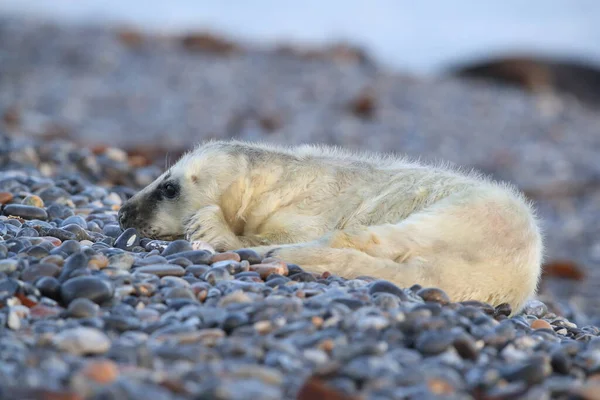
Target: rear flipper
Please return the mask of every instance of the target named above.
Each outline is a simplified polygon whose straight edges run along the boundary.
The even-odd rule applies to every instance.
[[[331,233],[316,241],[293,245],[273,246],[256,248],[264,254],[276,257],[315,272],[327,271],[348,278],[364,275],[373,276],[391,281],[402,287],[408,287],[416,283],[426,286],[434,286],[443,289],[453,301],[477,300],[495,305],[508,302],[516,312],[535,293],[541,270],[542,241],[536,223],[525,203],[500,191],[491,191],[459,198],[450,197],[398,223],[366,227],[356,227]]]

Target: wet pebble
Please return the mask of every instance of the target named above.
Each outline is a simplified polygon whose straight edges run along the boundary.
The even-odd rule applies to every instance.
[[[415,348],[424,354],[429,355],[433,355],[441,353],[445,351],[453,343],[454,339],[451,334],[441,331],[442,332],[434,331],[425,331],[417,337],[415,344]]]
[[[173,261],[179,258],[184,258],[188,260],[193,264],[212,264],[212,254],[205,250],[191,250],[169,254],[165,257],[169,261]],[[164,252],[162,255],[164,258],[165,256]]]
[[[65,304],[69,304],[76,299],[81,298],[85,298],[99,304],[111,299],[114,294],[114,288],[112,283],[108,280],[92,276],[80,276],[68,280],[61,285],[60,293],[62,299]]]
[[[87,298],[77,298],[70,302],[68,306],[67,311],[70,317],[77,318],[91,318],[95,317],[98,313],[100,308],[96,303],[91,300]]]
[[[83,327],[77,327],[75,328],[67,329],[55,335],[52,339],[52,343],[60,350],[76,355],[94,355],[106,353],[110,348],[111,342],[107,335],[101,331],[95,328]]]
[[[53,277],[49,277],[45,276],[47,277],[42,277],[35,282],[35,287],[39,290],[42,295],[52,299],[56,300],[60,299],[60,295],[61,285],[60,281]]]
[[[40,263],[29,266],[25,268],[21,274],[21,280],[28,282],[32,282],[41,277],[56,277],[60,272],[60,268],[56,264],[50,263],[40,262]]]
[[[48,216],[47,212],[43,208],[27,205],[13,204],[9,204],[4,207],[3,214],[7,216],[15,216],[20,217],[26,219],[34,219],[47,220]]]
[[[189,241],[185,240],[175,240],[168,244],[167,246],[161,254],[162,256],[166,257],[173,254],[185,252],[189,251],[193,251],[192,247]]]
[[[125,250],[130,250],[136,246],[140,244],[140,239],[136,229],[134,228],[128,228],[121,234],[117,237],[114,243],[114,247],[119,248]]]
[[[42,199],[38,196],[34,195],[28,195],[23,199],[21,203],[24,205],[33,206],[33,207],[42,208],[44,207],[44,203]]]
[[[16,271],[19,265],[18,261],[13,259],[8,259],[4,260],[0,260],[0,273],[9,274]]]
[[[369,294],[382,293],[380,292],[392,294],[398,297],[402,301],[408,300],[408,297],[402,289],[392,283],[388,281],[380,280],[376,280],[369,285]]]
[[[240,260],[245,260],[249,262],[251,264],[258,264],[262,262],[262,258],[253,250],[249,249],[238,249],[240,250],[235,250],[235,254],[236,253],[240,256]]]
[[[530,300],[523,308],[522,313],[525,314],[534,316],[538,318],[541,318],[548,312],[547,307],[545,304],[538,300]]]
[[[137,272],[148,274],[152,274],[160,277],[165,276],[183,276],[185,273],[185,269],[180,266],[176,265],[168,264],[153,264],[139,267],[134,270]]]
[[[446,293],[442,290],[438,288],[421,288],[416,294],[421,297],[424,301],[431,302],[435,302],[443,304],[446,304],[450,302],[450,299]]]

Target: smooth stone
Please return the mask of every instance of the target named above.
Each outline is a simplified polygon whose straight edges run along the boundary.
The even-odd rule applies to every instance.
[[[67,329],[55,335],[52,339],[53,343],[59,350],[80,356],[87,355],[104,354],[111,348],[111,342],[107,335],[95,328],[85,327],[77,327],[75,328]]]
[[[49,255],[49,251],[45,247],[40,245],[36,245],[28,249],[26,253],[30,257],[34,259],[40,259],[45,257]]]
[[[120,315],[116,315],[107,315],[103,317],[104,324],[104,328],[110,330],[115,330],[119,332],[124,332],[134,330],[139,330],[141,326],[141,322],[134,316]]]
[[[40,263],[29,266],[25,268],[21,274],[21,280],[28,282],[32,282],[41,277],[47,276],[52,277],[56,277],[60,273],[60,269],[56,264],[50,263],[40,262]]]
[[[189,251],[185,251],[171,254],[165,257],[170,262],[178,258],[184,258],[188,260],[193,264],[210,264],[211,262],[212,254],[205,250],[193,250]],[[162,256],[164,257],[164,253]]]
[[[525,305],[522,310],[520,314],[532,315],[538,318],[542,318],[548,311],[547,306],[539,300],[529,300]]]
[[[263,280],[267,279],[269,275],[274,273],[280,275],[289,276],[289,272],[287,264],[285,262],[277,261],[273,261],[271,262],[266,262],[258,264],[249,265],[249,270],[252,271],[258,272]]]
[[[70,224],[63,226],[61,229],[64,231],[70,232],[75,235],[75,240],[79,241],[92,239],[90,235],[85,229],[80,226],[76,224]]]
[[[77,236],[75,233],[59,228],[50,228],[46,233],[46,235],[58,238],[59,239],[64,242],[69,241],[77,241]]]
[[[234,274],[238,272],[242,272],[240,267],[241,263],[237,261],[231,260],[221,260],[223,261],[218,261],[213,263],[211,266],[213,268],[222,268],[227,270],[230,274]]]
[[[27,205],[15,204],[9,204],[4,207],[3,214],[7,216],[16,216],[20,217],[24,219],[34,219],[47,220],[48,216],[47,212],[42,208]]]
[[[238,254],[240,258],[240,260],[244,260],[249,262],[251,264],[260,264],[262,261],[262,257],[257,253],[253,250],[249,249],[240,249],[238,250],[234,250],[234,252]]]
[[[388,281],[382,280],[376,280],[368,285],[369,294],[380,293],[380,292],[393,294],[398,297],[401,301],[405,301],[409,300],[409,299],[405,292],[400,288],[394,284]]]
[[[288,262],[287,266],[288,272],[288,276],[291,275],[303,272],[305,272],[301,267],[296,264],[289,264]],[[262,264],[262,259],[261,262]]]
[[[83,386],[88,382],[91,382],[100,386],[106,386],[117,380],[119,376],[119,368],[117,364],[110,360],[90,360],[73,377],[73,382],[80,381]],[[93,391],[93,386],[90,390]]]
[[[489,304],[478,301],[475,301],[472,300],[468,301],[463,301],[459,303],[465,307],[469,307],[478,309],[487,315],[489,315],[493,316],[495,313],[495,309]]]
[[[164,250],[161,254],[164,257],[166,257],[173,254],[191,251],[193,251],[192,247],[189,241],[180,239],[181,240],[176,240],[171,242]]]
[[[125,250],[129,250],[135,246],[139,245],[140,239],[136,229],[134,228],[127,228],[124,232],[117,237],[114,243],[114,247],[119,248]]]
[[[73,215],[73,211],[69,208],[63,205],[57,204],[52,204],[45,208],[48,215],[48,219],[52,221],[59,219],[65,219]]]
[[[33,206],[39,208],[40,208],[44,207],[44,203],[42,199],[39,196],[35,195],[28,195],[22,200],[21,204],[26,205]]]
[[[570,373],[572,367],[572,363],[571,359],[566,352],[561,349],[551,352],[551,364],[553,371],[560,374],[567,375]]]
[[[239,254],[235,252],[231,251],[227,252],[212,254],[211,261],[210,259],[210,264],[212,264],[223,261],[228,260],[239,262],[241,261],[241,258]]]
[[[22,227],[19,232],[18,231],[17,237],[38,237],[39,235],[38,231],[30,227]]]
[[[160,277],[165,276],[181,276],[185,275],[185,269],[181,266],[169,264],[156,264],[138,267],[133,271],[144,273],[156,275]]]
[[[165,286],[172,287],[177,287],[188,288],[190,287],[190,283],[184,279],[180,277],[172,276],[165,276],[160,279],[160,283]]]
[[[462,358],[475,361],[479,355],[479,351],[476,344],[475,340],[469,334],[463,333],[455,337],[453,341],[453,345],[458,353]]]
[[[99,305],[87,298],[76,298],[68,305],[67,312],[70,317],[77,318],[92,318],[97,316],[100,309]]]
[[[129,253],[123,253],[117,254],[112,255],[108,258],[109,266],[112,267],[123,270],[130,270],[133,265],[136,261],[135,256]]]
[[[522,380],[530,384],[536,384],[540,383],[548,376],[552,373],[552,369],[549,357],[545,355],[541,356],[536,355],[522,365],[510,365],[504,368],[501,372],[502,376],[508,381],[510,382]]]
[[[415,344],[415,348],[423,354],[432,355],[439,354],[445,351],[452,345],[453,341],[453,337],[449,332],[439,331],[425,331],[420,334],[417,338]]]
[[[316,282],[317,279],[315,277],[312,273],[306,272],[302,272],[291,275],[289,275],[289,279],[293,281],[300,282]]]
[[[11,273],[16,271],[19,265],[18,261],[13,259],[7,259],[5,260],[0,260],[0,273],[10,274]]]
[[[193,262],[188,259],[184,257],[178,257],[170,259],[169,260],[168,258],[167,263],[181,266],[181,267],[185,268],[191,265],[193,265]]]
[[[64,227],[71,224],[74,224],[84,229],[88,228],[87,227],[87,223],[86,220],[82,217],[78,215],[75,215],[68,217],[61,223],[61,227]]]
[[[428,288],[423,288],[419,290],[416,294],[421,297],[424,301],[429,302],[434,302],[442,304],[449,304],[450,300],[449,296],[441,289],[433,287]]]
[[[156,250],[161,252],[164,251],[169,244],[171,242],[159,240],[153,240],[146,238],[144,238],[140,240],[140,245],[144,247],[147,251],[152,251]]]
[[[81,252],[79,252],[70,256],[66,259],[58,279],[60,282],[64,282],[71,278],[80,274],[81,270],[85,270],[88,264],[89,258],[88,256]]]
[[[35,287],[39,290],[42,295],[54,300],[60,300],[60,295],[61,283],[56,278],[52,277],[42,277],[35,282]]]
[[[531,322],[531,328],[535,330],[544,329],[548,329],[553,331],[552,327],[550,323],[546,321],[541,319],[538,319]]]
[[[142,259],[135,262],[136,266],[140,266],[156,264],[168,264],[168,260],[166,258],[159,255],[153,254],[154,255],[147,256]]]
[[[506,303],[502,303],[495,308],[494,314],[495,316],[504,315],[508,317],[512,312],[512,308],[510,304]]]
[[[62,199],[66,199],[70,198],[70,194],[62,188],[55,186],[47,188],[38,193],[38,194],[46,204],[52,203]]]
[[[206,272],[210,270],[210,266],[206,265],[191,265],[185,268],[186,273],[189,273],[196,277],[199,277],[206,273]]]
[[[207,282],[214,286],[217,283],[225,280],[229,280],[233,279],[230,273],[224,268],[212,268],[206,272],[202,277]]]
[[[232,313],[228,313],[222,321],[220,325],[223,330],[228,334],[229,334],[236,329],[242,326],[249,325],[250,323],[249,317],[246,313],[238,312],[234,312]]]
[[[114,288],[112,282],[93,276],[80,276],[68,280],[61,285],[61,297],[64,303],[69,304],[77,298],[86,298],[98,304],[100,304],[112,298],[114,294]]]
[[[7,327],[10,329],[15,330],[19,330],[21,327],[21,320],[19,316],[15,311],[12,310],[8,312],[7,321]]]
[[[178,287],[172,287],[167,290],[165,294],[165,298],[168,299],[187,299],[196,300],[194,293],[190,290],[186,288]]]
[[[51,251],[51,254],[56,254],[65,253],[69,255],[70,255],[79,251],[80,251],[81,247],[80,243],[76,240],[66,240],[68,241],[63,241],[63,243],[58,247]]]
[[[273,279],[271,279],[265,284],[268,286],[272,288],[278,287],[279,286],[283,286],[287,284],[287,282],[289,282],[292,280],[287,277],[280,276]],[[240,279],[239,275],[244,274],[253,273],[253,271],[248,271],[250,272],[246,272],[236,275],[236,279]],[[259,276],[257,273],[256,278],[260,278],[260,274]],[[243,276],[246,277],[250,277],[247,275]],[[249,276],[253,278],[255,277],[253,276]]]
[[[107,236],[117,239],[123,232],[121,228],[118,225],[114,224],[106,224],[102,229],[102,233]]]
[[[13,194],[9,192],[4,191],[0,191],[0,204],[7,204],[12,201],[13,197]]]
[[[3,295],[14,296],[20,287],[20,284],[18,280],[11,278],[6,278],[1,280],[0,281],[0,295]]]

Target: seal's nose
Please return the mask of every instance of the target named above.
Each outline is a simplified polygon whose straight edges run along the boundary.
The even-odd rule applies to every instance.
[[[121,228],[126,229],[127,227],[128,217],[130,214],[129,210],[130,206],[130,205],[126,203],[119,210],[117,218]]]

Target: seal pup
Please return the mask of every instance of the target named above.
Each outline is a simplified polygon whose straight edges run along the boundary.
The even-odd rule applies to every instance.
[[[208,242],[220,251],[250,248],[265,257],[275,257],[313,272],[328,272],[348,278],[366,275],[391,281],[403,288],[416,284],[444,289],[452,301],[476,300],[495,305],[508,302],[516,312],[537,292],[543,254],[543,240],[534,207],[516,188],[506,182],[497,182],[474,171],[465,172],[447,165],[429,165],[398,156],[349,151],[334,147],[321,145],[281,146],[232,140],[205,142],[185,154],[156,180],[137,193],[121,207],[118,218],[122,228],[135,227],[145,237],[170,240],[183,238]]]

